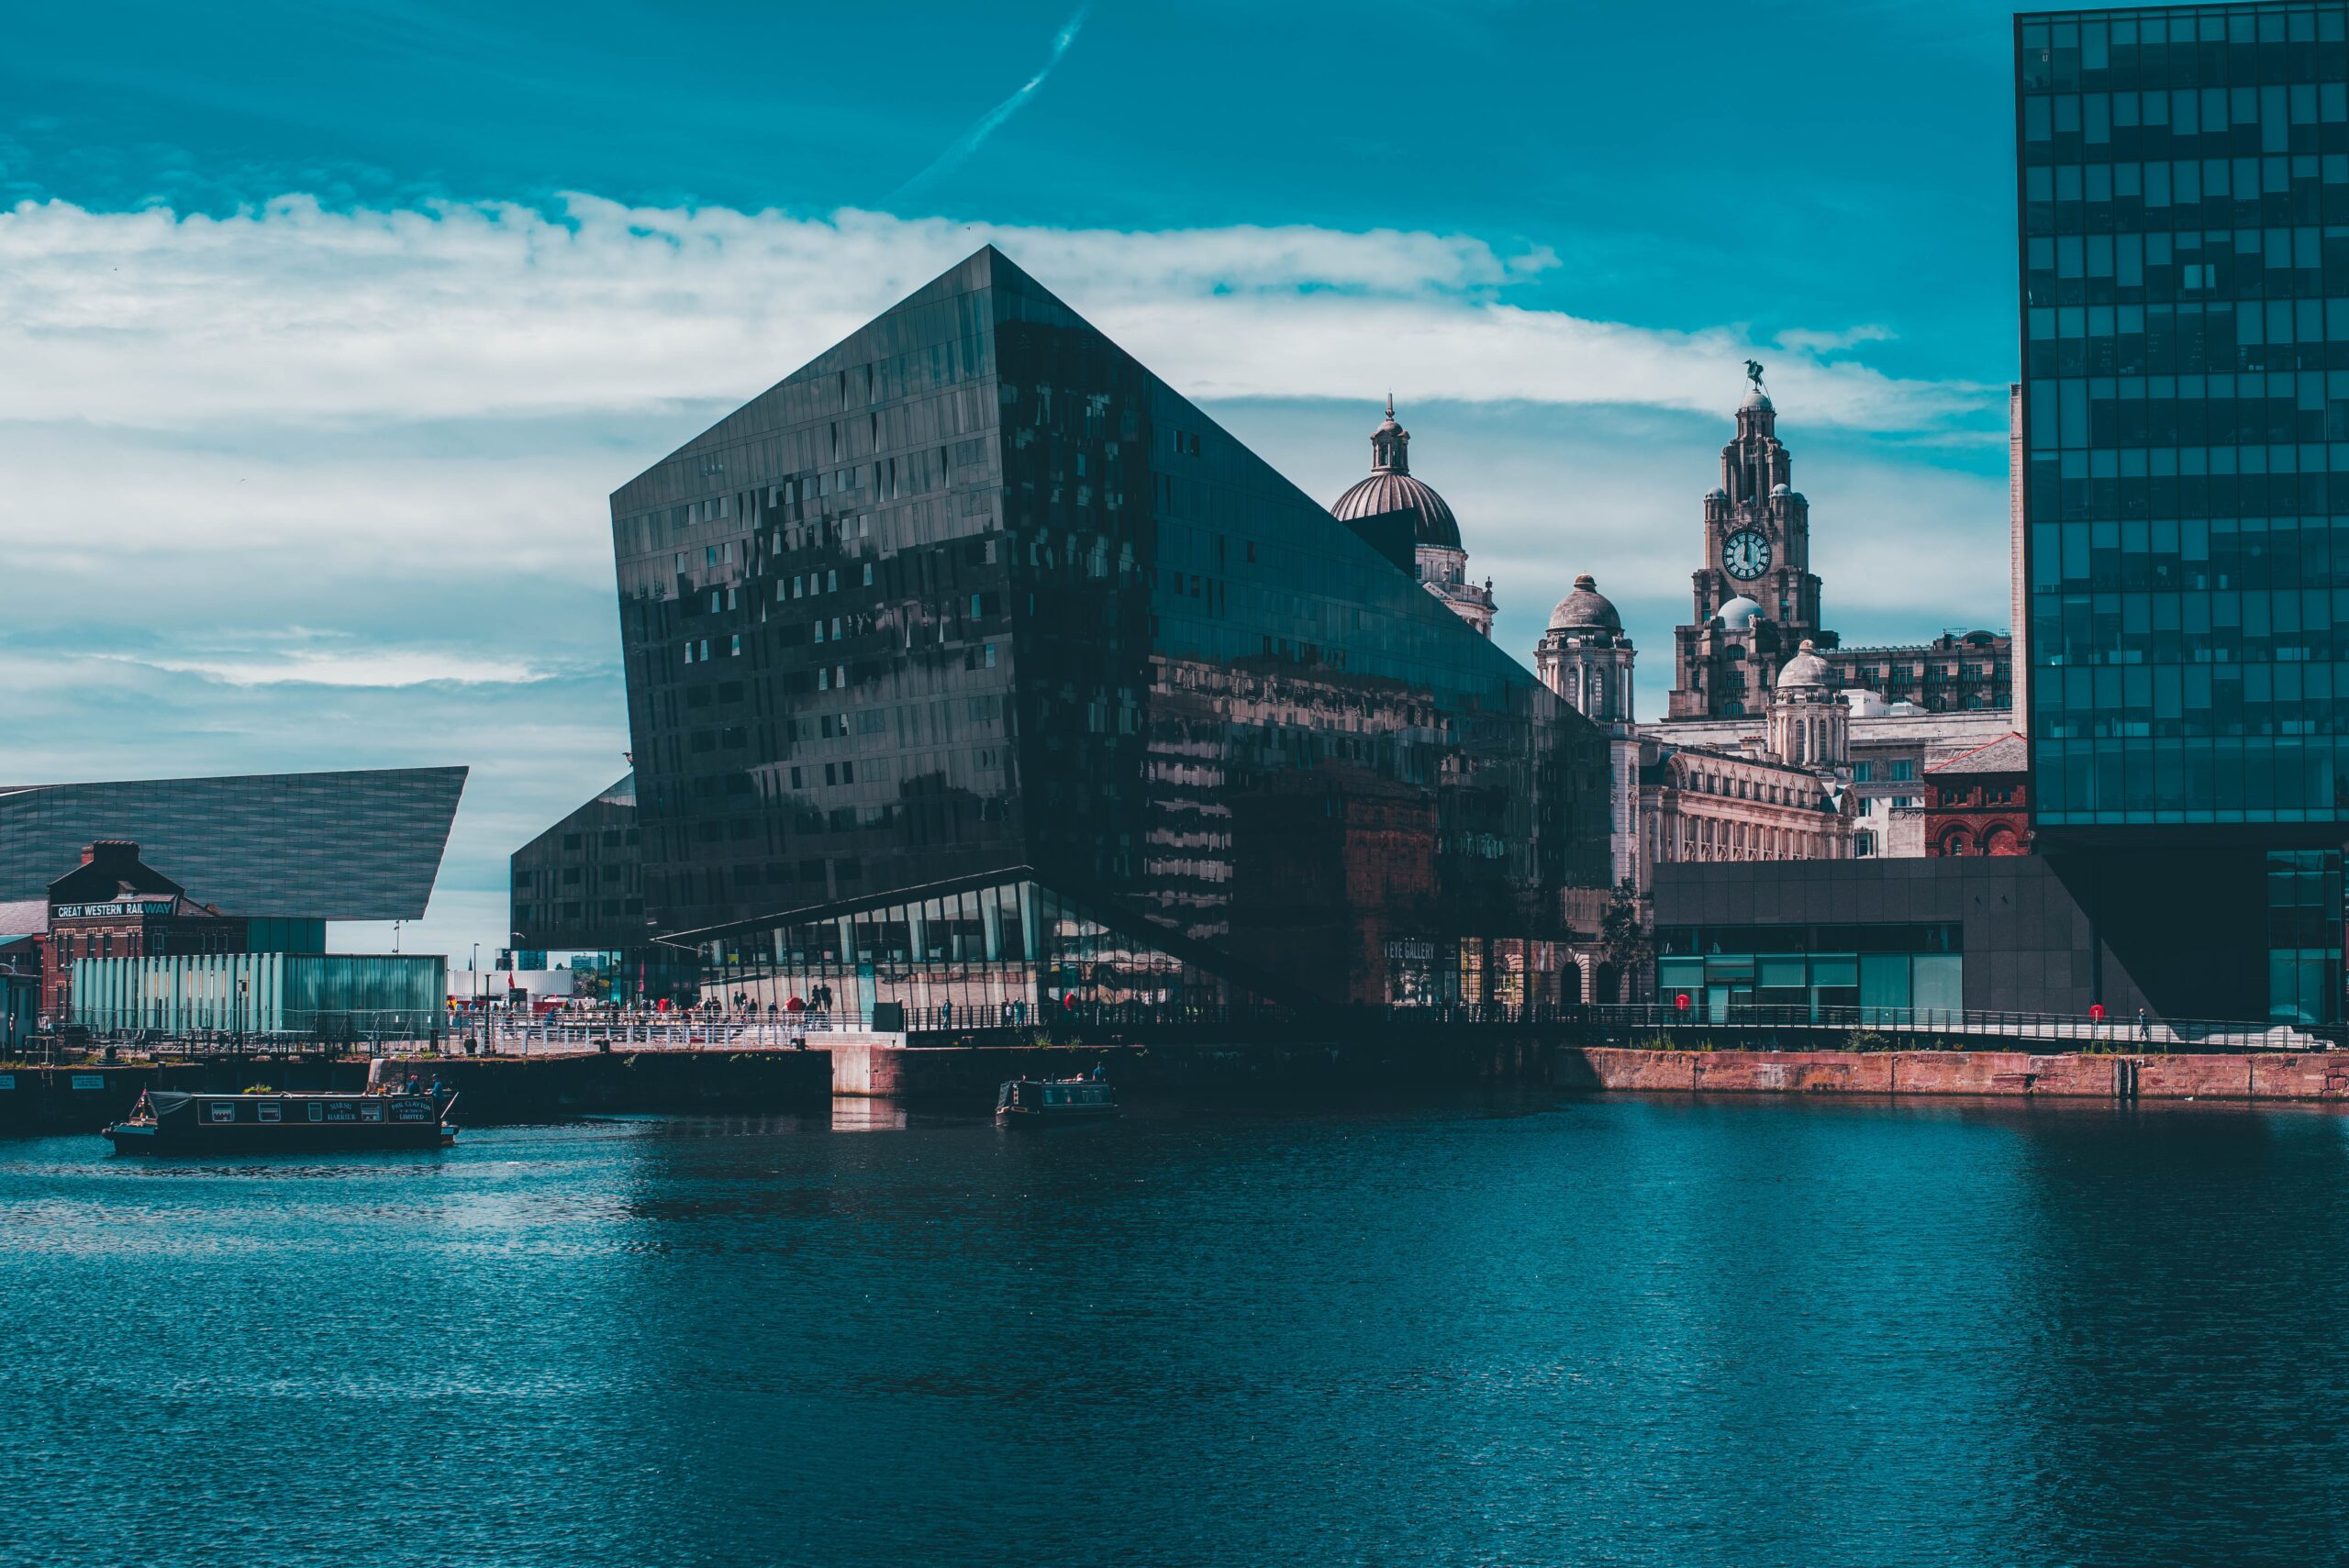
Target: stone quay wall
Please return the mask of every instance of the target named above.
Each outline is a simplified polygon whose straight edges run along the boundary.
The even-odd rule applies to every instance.
[[[1994,1051],[1850,1052],[1675,1051],[1600,1047],[1561,1047],[1555,1054],[1553,1081],[1557,1086],[1613,1091],[2022,1096],[2152,1100],[2217,1099],[2315,1102],[2349,1100],[2349,1052],[2221,1055],[2036,1054]]]

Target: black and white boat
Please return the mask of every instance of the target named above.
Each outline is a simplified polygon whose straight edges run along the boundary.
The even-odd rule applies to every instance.
[[[996,1115],[999,1122],[1010,1124],[1045,1124],[1117,1117],[1120,1110],[1113,1085],[1102,1078],[1083,1077],[1071,1079],[1019,1078],[1004,1082],[999,1087]]]
[[[284,1151],[437,1149],[453,1142],[454,1129],[446,1118],[454,1097],[420,1094],[245,1093],[215,1094],[151,1090],[143,1095],[128,1118],[107,1127],[104,1133],[118,1152],[190,1153]]]

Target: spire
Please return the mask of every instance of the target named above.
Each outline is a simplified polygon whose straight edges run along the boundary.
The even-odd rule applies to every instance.
[[[1408,473],[1408,447],[1409,434],[1396,420],[1393,395],[1390,390],[1386,397],[1384,421],[1372,434],[1373,473]]]

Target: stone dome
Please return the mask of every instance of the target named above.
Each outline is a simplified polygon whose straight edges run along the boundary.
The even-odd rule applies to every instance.
[[[1415,513],[1414,536],[1417,544],[1457,550],[1463,548],[1458,525],[1450,506],[1431,486],[1407,473],[1375,473],[1349,488],[1332,504],[1331,512],[1340,520],[1352,521],[1387,512],[1409,510]]]
[[[1573,592],[1557,603],[1548,623],[1551,629],[1598,628],[1618,631],[1621,629],[1620,614],[1609,599],[1596,591],[1595,578],[1586,573],[1575,578]]]
[[[1706,499],[1710,500],[1718,499],[1724,500],[1728,499],[1728,493],[1723,487],[1717,485],[1707,493]]]
[[[1463,549],[1458,525],[1451,507],[1435,490],[1409,473],[1408,453],[1409,433],[1396,421],[1391,394],[1386,400],[1385,421],[1372,433],[1373,462],[1371,474],[1346,490],[1330,507],[1334,517],[1352,522],[1387,512],[1409,511],[1415,514],[1414,533],[1416,545],[1455,550]]]
[[[1787,483],[1782,482],[1774,485],[1771,491],[1772,496],[1783,496],[1791,495],[1790,486]]]
[[[1826,662],[1816,653],[1814,641],[1805,639],[1797,655],[1780,670],[1776,684],[1778,690],[1787,690],[1806,687],[1820,687],[1825,685],[1828,671]]]
[[[1775,411],[1774,405],[1768,395],[1757,388],[1749,394],[1740,406],[1741,410],[1763,410]]]
[[[1763,608],[1759,603],[1745,595],[1739,595],[1725,602],[1717,612],[1717,617],[1728,629],[1747,629],[1762,616]]]

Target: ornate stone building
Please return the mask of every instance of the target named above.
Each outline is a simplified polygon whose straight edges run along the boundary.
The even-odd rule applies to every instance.
[[[1637,726],[1631,698],[1635,651],[1621,628],[1620,614],[1586,574],[1556,606],[1536,653],[1537,671],[1546,684],[1609,735],[1612,851],[1616,877],[1645,894],[1657,863],[1688,861],[1831,859],[1854,854],[1854,811],[1848,790],[1849,705],[1826,682],[1827,666],[1808,642],[1764,693],[1764,728],[1723,736],[1723,745],[1681,744],[1672,726]]]
[[[1639,728],[1643,740],[1712,751],[1807,758],[1823,726],[1832,731],[1846,811],[1854,820],[1848,852],[1859,856],[1920,856],[1927,853],[1924,772],[2004,735],[2010,726],[2014,665],[2010,636],[1984,630],[1943,634],[1927,644],[1846,648],[1821,624],[1820,580],[1809,572],[1809,507],[1791,485],[1790,456],[1776,433],[1776,408],[1759,383],[1759,365],[1748,365],[1753,388],[1737,412],[1736,438],[1722,450],[1721,484],[1706,498],[1703,565],[1693,576],[1695,621],[1675,630],[1675,684],[1664,721]],[[1789,687],[1781,677],[1798,664],[1804,676]]]
[[[1768,698],[1776,672],[1807,639],[1830,648],[1837,639],[1820,627],[1820,582],[1809,570],[1809,528],[1807,500],[1791,487],[1791,456],[1775,434],[1776,412],[1753,366],[1753,388],[1737,410],[1735,437],[1721,451],[1721,482],[1705,497],[1704,564],[1692,575],[1693,621],[1675,629],[1675,681],[1667,706],[1669,718],[1758,716]]]
[[[1791,487],[1791,456],[1776,433],[1776,411],[1753,365],[1753,386],[1736,414],[1736,437],[1722,450],[1720,484],[1705,497],[1703,566],[1692,575],[1694,619],[1675,630],[1675,684],[1669,700],[1668,720],[1759,717],[1778,671],[1808,644],[1826,667],[1825,684],[1932,712],[1982,711],[2010,706],[2012,662],[2009,636],[1981,630],[1945,635],[1921,645],[1845,648],[1821,623],[1821,583],[1809,569],[1809,521],[1806,498]]]
[[[1397,422],[1391,393],[1386,401],[1384,421],[1371,433],[1372,472],[1350,488],[1330,507],[1336,518],[1358,525],[1402,513],[1409,517],[1414,568],[1421,584],[1488,639],[1496,608],[1489,578],[1480,586],[1467,579],[1467,556],[1453,509],[1435,490],[1410,473],[1408,456],[1409,432]]]
[[[1610,850],[1612,882],[1645,886],[1638,859],[1638,782],[1641,746],[1635,727],[1633,666],[1636,652],[1611,602],[1597,592],[1595,579],[1586,573],[1575,578],[1574,591],[1555,606],[1535,654],[1536,671],[1544,684],[1608,734],[1609,745]]]

